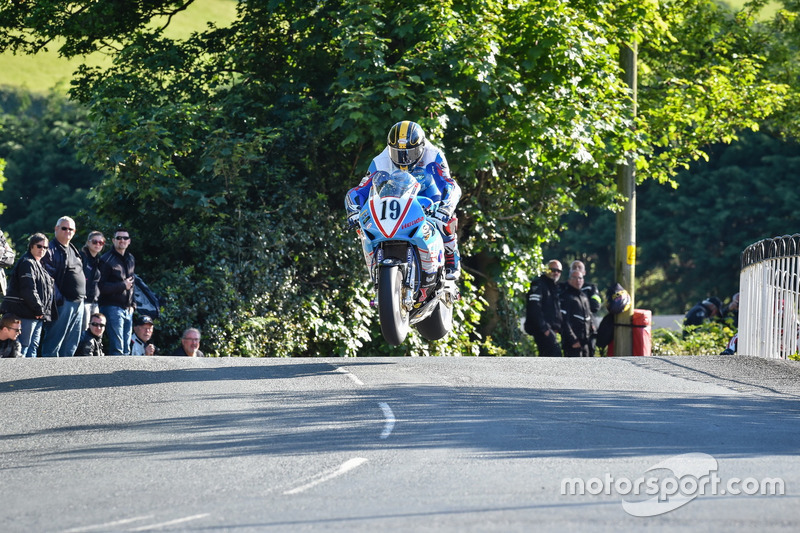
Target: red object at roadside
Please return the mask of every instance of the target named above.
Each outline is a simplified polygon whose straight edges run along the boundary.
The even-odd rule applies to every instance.
[[[631,326],[633,338],[633,356],[651,356],[652,338],[652,310],[634,309]],[[607,356],[614,356],[614,345],[613,341],[609,345],[607,351]]]

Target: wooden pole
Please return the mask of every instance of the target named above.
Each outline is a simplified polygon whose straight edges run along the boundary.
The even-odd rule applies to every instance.
[[[614,356],[633,356],[633,328],[630,327],[635,303],[636,222],[636,196],[634,166],[632,158],[628,157],[624,163],[619,166],[617,180],[618,191],[625,199],[624,208],[616,216],[616,243],[615,266],[616,281],[622,285],[629,293],[631,298],[631,305],[629,310],[617,316],[614,338]],[[624,78],[631,90],[632,118],[637,115],[637,47],[634,45],[622,47],[620,59]]]

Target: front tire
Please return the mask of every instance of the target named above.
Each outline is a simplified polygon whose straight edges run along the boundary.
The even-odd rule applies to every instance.
[[[401,345],[409,332],[409,314],[402,305],[402,282],[403,274],[401,269],[397,266],[381,266],[379,270],[378,296],[379,310],[379,316],[381,331],[386,342],[392,345]]]
[[[441,299],[437,304],[436,308],[432,314],[423,320],[416,324],[417,330],[421,336],[427,340],[432,341],[438,340],[446,336],[452,330],[452,307],[446,305]]]

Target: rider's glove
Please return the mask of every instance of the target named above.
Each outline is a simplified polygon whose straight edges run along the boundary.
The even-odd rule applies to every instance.
[[[435,218],[446,224],[451,220],[452,214],[451,210],[448,206],[440,204],[435,214]]]
[[[349,228],[355,228],[359,227],[359,214],[358,212],[354,212],[349,215],[347,219],[348,223]]]

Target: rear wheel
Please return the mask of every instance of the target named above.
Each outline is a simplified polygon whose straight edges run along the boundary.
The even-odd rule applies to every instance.
[[[448,334],[452,328],[452,307],[447,305],[440,300],[432,314],[423,320],[416,324],[417,330],[421,336],[427,340],[432,341],[439,340]]]
[[[394,345],[400,345],[405,339],[409,330],[409,314],[402,305],[402,282],[403,274],[401,269],[397,266],[381,266],[379,270],[378,296],[380,325],[383,336],[387,343]]]

